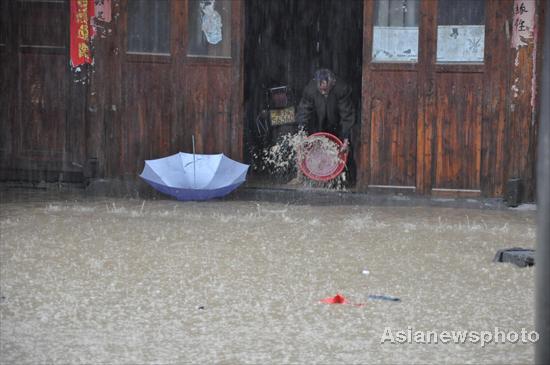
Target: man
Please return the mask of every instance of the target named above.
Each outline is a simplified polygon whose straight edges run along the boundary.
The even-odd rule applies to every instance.
[[[317,132],[328,132],[337,136],[342,140],[344,144],[342,148],[346,152],[349,148],[349,141],[351,129],[355,121],[355,112],[351,98],[351,88],[345,83],[336,77],[332,71],[327,69],[321,69],[315,72],[314,79],[310,81],[304,89],[302,98],[299,104],[296,118],[299,126],[309,134]]]

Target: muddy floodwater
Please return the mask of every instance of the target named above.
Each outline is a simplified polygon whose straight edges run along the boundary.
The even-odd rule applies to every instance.
[[[292,205],[244,201],[180,202],[169,200],[134,200],[61,196],[42,199],[38,194],[18,200],[6,194],[1,202],[0,289],[0,364],[108,364],[229,363],[431,363],[522,364],[534,362],[534,345],[520,340],[515,343],[430,343],[381,341],[385,333],[401,331],[507,331],[534,331],[534,269],[491,262],[498,248],[535,247],[535,212],[518,210],[475,210],[438,207],[326,206]],[[322,304],[319,300],[338,294],[364,306]],[[369,300],[368,295],[390,295],[402,299],[398,302]]]

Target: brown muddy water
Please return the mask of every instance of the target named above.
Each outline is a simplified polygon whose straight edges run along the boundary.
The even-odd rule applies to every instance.
[[[59,196],[45,199],[33,194],[21,199],[4,196],[1,206],[0,285],[0,363],[5,364],[52,364],[283,363],[472,363],[480,364],[531,363],[535,360],[533,343],[417,343],[380,343],[385,331],[457,331],[532,331],[534,327],[534,269],[491,263],[497,249],[518,246],[532,249],[535,244],[535,211],[508,210],[474,210],[426,207],[324,206],[291,205],[257,202],[223,201],[184,203],[168,200],[125,200]],[[338,293],[363,306],[320,304],[321,299]],[[372,293],[401,297],[401,302],[367,300]]]

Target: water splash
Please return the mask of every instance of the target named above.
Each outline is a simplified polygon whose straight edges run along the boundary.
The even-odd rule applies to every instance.
[[[291,181],[291,185],[298,185],[304,188],[309,188],[339,190],[346,191],[348,170],[331,180],[325,182],[312,180],[306,177],[302,172],[299,167],[302,163],[308,151],[315,149],[318,151],[322,151],[326,162],[331,165],[337,164],[341,162],[340,151],[337,145],[331,141],[321,136],[308,136],[306,132],[302,129],[295,133],[288,133],[281,136],[275,144],[264,149],[258,153],[253,153],[254,162],[252,166],[254,170],[266,172],[273,176],[292,176],[296,178]]]

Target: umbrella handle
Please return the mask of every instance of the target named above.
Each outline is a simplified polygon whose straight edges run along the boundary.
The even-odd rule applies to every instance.
[[[193,175],[194,173],[193,180],[193,188],[197,187],[196,186],[196,180],[195,163],[195,142],[194,135],[192,135],[192,140],[193,158]]]

